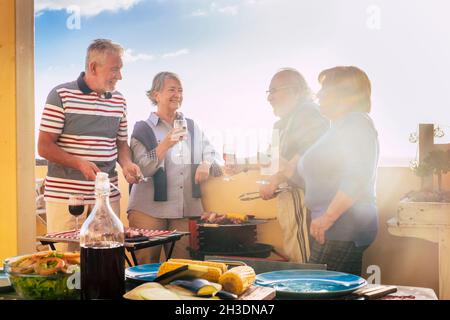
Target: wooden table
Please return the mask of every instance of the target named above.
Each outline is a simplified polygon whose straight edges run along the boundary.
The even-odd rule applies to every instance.
[[[275,299],[276,295],[276,293],[275,289],[267,287],[255,286],[253,285],[245,292],[239,297],[239,300],[271,300]]]
[[[396,216],[387,222],[388,231],[393,235],[404,237],[413,237],[423,239],[438,244],[439,256],[439,299],[450,300],[450,203],[444,203],[408,202],[400,202]]]
[[[379,300],[438,300],[438,299],[433,289],[429,288],[416,287],[404,286],[397,286],[397,292],[387,295]]]
[[[429,288],[412,287],[402,286],[397,286],[397,292],[386,296],[379,300],[437,300],[437,296],[433,290]],[[255,286],[251,286],[238,300],[272,300],[276,298],[275,290],[271,288]],[[18,295],[13,291],[10,291],[12,292],[0,293],[0,300],[15,300],[20,299]]]

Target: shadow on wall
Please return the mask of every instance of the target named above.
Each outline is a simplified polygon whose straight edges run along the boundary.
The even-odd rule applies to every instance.
[[[375,241],[366,252],[363,263],[363,270],[367,270],[367,266],[376,265],[381,269],[381,283],[387,284],[433,288],[438,295],[438,249],[437,245],[427,241],[413,238],[398,237],[388,234],[386,222],[395,215],[399,199],[410,190],[419,188],[420,182],[409,168],[381,167],[378,172],[377,191],[377,198],[379,209],[379,232]],[[259,200],[243,202],[238,199],[240,193],[258,191],[258,186],[255,182],[260,178],[258,172],[253,171],[235,176],[233,181],[227,182],[220,178],[213,178],[201,187],[204,197],[203,204],[206,211],[213,211],[221,213],[230,212],[236,212],[254,214],[259,218],[276,218],[277,199],[268,201]],[[281,230],[277,221],[273,220],[266,224],[258,226],[258,242],[272,244],[279,252],[283,253]],[[124,225],[128,225],[126,214],[128,199],[128,186],[119,169],[119,187],[122,192],[121,205],[121,219]],[[43,178],[47,170],[46,166],[38,166],[36,170],[36,178]],[[445,179],[443,187],[449,187],[449,182]],[[362,273],[365,278],[371,275]]]
[[[380,267],[381,275],[381,283],[387,284],[422,287],[432,288],[438,296],[439,290],[438,267],[438,245],[424,240],[413,238],[394,236],[388,233],[386,222],[396,214],[398,202],[406,193],[412,190],[418,190],[420,187],[420,180],[413,173],[410,169],[405,167],[401,168],[384,167],[378,169],[377,194],[377,201],[379,209],[379,230],[378,235],[375,241],[366,252],[363,263],[363,270],[367,270],[368,266],[375,265]]]

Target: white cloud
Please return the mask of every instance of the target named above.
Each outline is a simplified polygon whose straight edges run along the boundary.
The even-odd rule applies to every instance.
[[[49,10],[66,10],[70,7],[76,6],[80,8],[80,14],[83,16],[94,16],[99,14],[104,11],[116,12],[120,10],[128,10],[142,0],[97,0],[93,1],[87,0],[36,0],[35,5],[35,14],[39,15],[43,12]]]
[[[198,9],[198,10],[193,11],[193,12],[189,15],[193,17],[206,16],[207,14],[207,12],[203,10]]]
[[[212,7],[212,11],[217,10],[217,12],[224,14],[237,15],[238,11],[238,6],[236,5],[234,6],[216,7]],[[213,3],[211,6],[212,6],[215,4]]]
[[[180,50],[179,50],[175,52],[167,53],[162,55],[163,58],[171,58],[187,54],[189,53],[189,50],[187,49],[182,49]]]
[[[123,59],[125,63],[132,63],[138,61],[146,61],[153,60],[155,56],[147,54],[143,53],[134,53],[134,50],[132,49],[126,49],[124,53]]]
[[[257,5],[262,4],[268,1],[266,0],[247,0],[246,3],[246,4],[251,5]]]
[[[44,13],[44,11],[38,11],[40,12],[36,11],[35,12],[35,18],[37,18],[43,15]]]
[[[220,14],[237,15],[239,11],[239,7],[243,4],[229,5],[226,6],[222,5],[216,1],[215,1],[210,4],[208,9],[204,10],[202,9],[198,9],[192,12],[191,12],[190,16],[193,17],[198,17],[207,16],[213,14]],[[252,0],[251,4],[254,4],[256,0]]]

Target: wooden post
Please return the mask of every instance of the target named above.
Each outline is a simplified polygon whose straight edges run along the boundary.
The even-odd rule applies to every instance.
[[[2,132],[0,136],[0,175],[2,179],[0,185],[0,264],[6,257],[18,254],[35,251],[35,229],[34,152],[34,0],[0,0],[0,19],[2,23],[0,30],[0,103],[2,110],[0,121]]]
[[[434,124],[419,124],[419,164],[423,162],[426,157],[434,148]],[[433,175],[427,177],[421,177],[421,190],[433,190]]]
[[[450,228],[446,227],[441,227],[439,230],[439,299],[450,300]]]
[[[419,164],[423,162],[423,161],[431,151],[441,150],[442,151],[450,151],[450,143],[444,144],[434,144],[434,124],[419,124]],[[421,180],[421,186],[422,190],[434,190],[433,183],[433,175],[429,177],[423,177]]]

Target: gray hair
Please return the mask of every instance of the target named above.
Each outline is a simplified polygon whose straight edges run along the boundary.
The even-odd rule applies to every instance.
[[[178,75],[172,72],[170,72],[164,71],[157,74],[153,79],[152,86],[150,90],[146,91],[146,94],[153,104],[153,105],[157,105],[157,101],[154,97],[154,93],[156,92],[160,92],[163,88],[165,81],[165,80],[170,78],[175,80],[179,82],[181,85],[181,81]]]
[[[89,46],[87,50],[86,58],[85,63],[85,69],[87,72],[90,63],[94,61],[99,62],[103,59],[104,55],[108,53],[116,54],[122,56],[124,51],[123,47],[119,44],[115,43],[108,39],[95,39]],[[103,57],[99,59],[99,56]]]
[[[278,75],[284,73],[289,74],[294,83],[293,83],[298,89],[303,99],[313,99],[314,96],[312,91],[308,85],[304,77],[297,69],[288,67],[283,68],[279,69],[273,77],[273,78]]]

